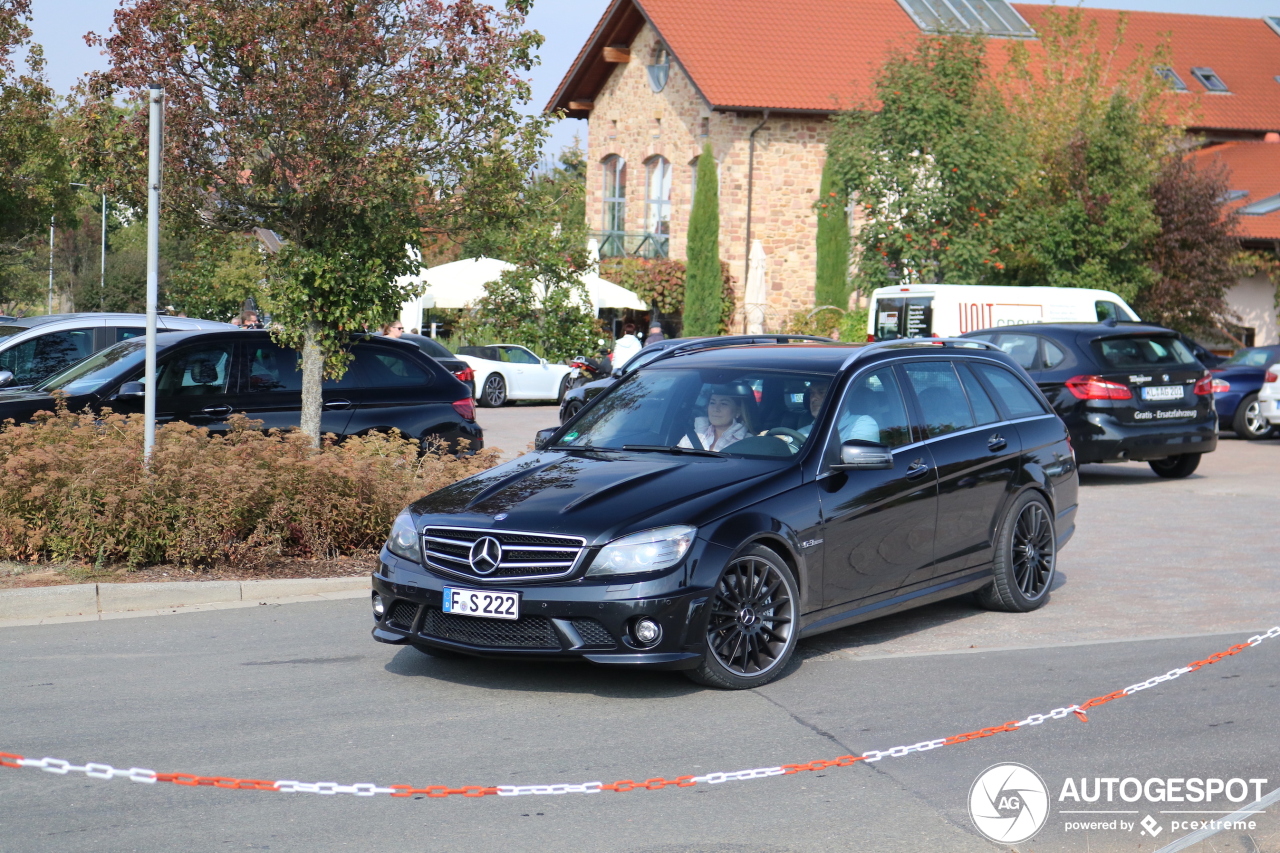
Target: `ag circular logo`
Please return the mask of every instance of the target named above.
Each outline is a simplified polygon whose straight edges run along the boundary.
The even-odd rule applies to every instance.
[[[969,812],[975,826],[983,835],[995,842],[1005,844],[1018,844],[1034,836],[1043,826],[1048,818],[1050,802],[1048,790],[1044,782],[1036,772],[1021,764],[1005,763],[992,766],[979,775],[973,784],[969,797]]]

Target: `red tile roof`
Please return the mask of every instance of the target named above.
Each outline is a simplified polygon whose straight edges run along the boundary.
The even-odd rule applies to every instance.
[[[600,59],[603,45],[631,42],[644,19],[653,25],[712,108],[825,112],[873,104],[873,78],[894,50],[909,46],[921,31],[894,0],[614,0],[548,106],[568,110],[569,100],[592,100],[613,68]],[[1144,12],[1128,12],[1125,65],[1139,45],[1150,50],[1169,36],[1173,66],[1190,90],[1185,96],[1199,104],[1195,127],[1259,132],[1280,129],[1280,38],[1263,20]],[[1209,94],[1191,74],[1191,67],[1211,67],[1230,88],[1232,94]],[[1120,12],[1085,8],[1082,13],[1098,22],[1102,39],[1113,32]],[[1049,6],[1016,4],[1018,10],[1034,28]],[[569,115],[586,117],[586,111],[576,110]],[[1009,43],[995,38],[993,47]]]
[[[1229,208],[1238,209],[1280,194],[1280,143],[1250,142],[1232,142],[1211,146],[1194,152],[1188,156],[1199,166],[1221,163],[1229,172],[1228,187],[1232,191],[1249,190],[1247,196],[1229,203]],[[1238,231],[1242,239],[1280,240],[1280,211],[1261,215],[1240,215]]]

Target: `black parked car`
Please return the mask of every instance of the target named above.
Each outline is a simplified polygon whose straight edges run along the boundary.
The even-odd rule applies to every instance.
[[[1078,462],[1147,461],[1155,474],[1169,479],[1189,476],[1199,465],[1202,455],[1217,448],[1217,422],[1209,373],[1177,333],[1156,325],[1106,322],[1100,323],[1030,324],[971,332],[963,337],[994,342],[1029,373],[1067,425]]]
[[[471,396],[475,398],[475,390],[474,371],[468,363],[459,358],[447,348],[436,340],[424,335],[405,333],[399,339],[412,343],[418,346],[421,351],[443,366],[469,389]]]
[[[296,428],[300,421],[302,376],[296,352],[274,343],[266,331],[233,331],[229,332],[169,332],[157,338],[157,422],[184,421],[216,431],[226,431],[228,416],[240,412],[263,422],[263,428]],[[471,451],[483,448],[482,431],[474,419],[474,404],[464,385],[411,344],[374,336],[351,345],[353,359],[341,380],[324,380],[322,432],[344,436],[395,430],[425,443],[434,436],[456,448],[460,439],[468,440]],[[77,363],[26,391],[0,392],[0,420],[28,421],[37,411],[54,409],[53,391],[65,392],[69,409],[108,407],[117,412],[134,413],[143,411],[145,339],[134,338],[115,345]]]
[[[766,343],[832,342],[830,338],[802,335],[790,335],[786,334],[768,335],[754,335],[730,336],[715,338],[684,338],[666,339],[647,345],[624,366],[613,371],[610,375],[579,385],[567,391],[561,400],[559,418],[562,424],[577,414],[586,404],[627,374],[647,364],[672,347],[686,345],[693,341],[718,341],[718,345]]]
[[[624,378],[565,425],[538,435],[540,450],[426,496],[398,515],[373,580],[374,638],[431,653],[581,659],[601,664],[684,670],[700,684],[750,689],[780,675],[800,638],[973,591],[987,608],[1028,612],[1046,603],[1054,578],[1055,556],[1074,532],[1078,478],[1064,425],[1014,362],[994,347],[959,348],[940,341],[899,341],[863,346],[820,344],[718,346],[715,340],[681,345]]]

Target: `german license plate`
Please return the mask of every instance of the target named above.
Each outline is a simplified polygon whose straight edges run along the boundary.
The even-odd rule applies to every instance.
[[[1151,386],[1142,388],[1142,398],[1147,401],[1158,401],[1181,400],[1185,394],[1182,385],[1173,385],[1171,386]]]
[[[520,593],[443,587],[443,612],[457,615],[512,620],[519,619]]]

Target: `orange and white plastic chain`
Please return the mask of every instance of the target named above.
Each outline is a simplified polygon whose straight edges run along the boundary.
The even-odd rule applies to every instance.
[[[290,780],[273,781],[159,772],[141,768],[118,769],[102,763],[75,764],[56,758],[29,759],[17,754],[0,752],[0,766],[8,768],[33,768],[60,775],[79,772],[90,778],[107,780],[121,777],[143,784],[162,782],[186,786],[203,786],[232,789],[329,795],[344,794],[367,797],[386,794],[398,798],[423,798],[587,794],[709,785],[795,774],[899,757],[1008,732],[1073,715],[1087,723],[1087,710],[1172,680],[1280,636],[1280,625],[1214,655],[1120,690],[1042,714],[1033,714],[1024,719],[939,739],[831,759],[738,771],[679,776],[673,779],[653,778],[642,781],[622,780],[608,784],[599,781],[574,784],[511,786],[429,786],[420,788],[407,785],[380,786],[370,783],[347,785],[329,782],[308,783]]]

